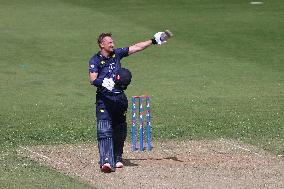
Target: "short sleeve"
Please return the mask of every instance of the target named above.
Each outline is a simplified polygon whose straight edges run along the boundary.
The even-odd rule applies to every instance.
[[[121,59],[124,57],[127,57],[128,56],[129,48],[130,47],[127,47],[123,48],[118,48],[115,50],[115,54]]]
[[[91,58],[89,62],[89,73],[98,73],[98,65],[95,60],[94,58]]]

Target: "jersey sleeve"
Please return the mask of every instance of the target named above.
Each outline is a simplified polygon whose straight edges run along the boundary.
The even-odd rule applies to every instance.
[[[127,57],[128,56],[129,48],[130,47],[127,47],[123,48],[118,48],[115,50],[115,54],[121,59],[124,57]]]
[[[96,62],[94,57],[90,59],[89,64],[89,73],[98,73],[98,65],[97,60]]]

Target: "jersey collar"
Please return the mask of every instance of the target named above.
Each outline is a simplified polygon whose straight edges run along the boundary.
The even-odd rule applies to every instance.
[[[114,51],[107,57],[103,56],[101,53],[101,51],[100,51],[96,54],[98,54],[98,56],[105,60],[106,59],[108,59],[112,57],[115,57],[115,52]]]

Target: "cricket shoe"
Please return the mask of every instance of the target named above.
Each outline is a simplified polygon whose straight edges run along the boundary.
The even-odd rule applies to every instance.
[[[102,172],[106,173],[110,173],[112,170],[111,165],[108,163],[104,163],[106,164],[102,165],[101,170]]]
[[[116,168],[123,168],[123,166],[124,166],[122,162],[118,161],[116,164]]]

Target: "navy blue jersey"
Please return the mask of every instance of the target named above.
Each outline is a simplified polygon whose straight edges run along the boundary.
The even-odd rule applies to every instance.
[[[89,72],[92,73],[98,73],[97,79],[111,78],[115,79],[115,75],[117,70],[121,69],[121,65],[120,60],[125,57],[128,56],[129,48],[127,47],[125,48],[120,48],[114,49],[114,51],[109,57],[105,57],[99,52],[92,57],[89,62]],[[107,88],[102,87],[98,87],[97,90],[99,92],[108,92]],[[123,91],[114,88],[111,92],[121,92]]]

